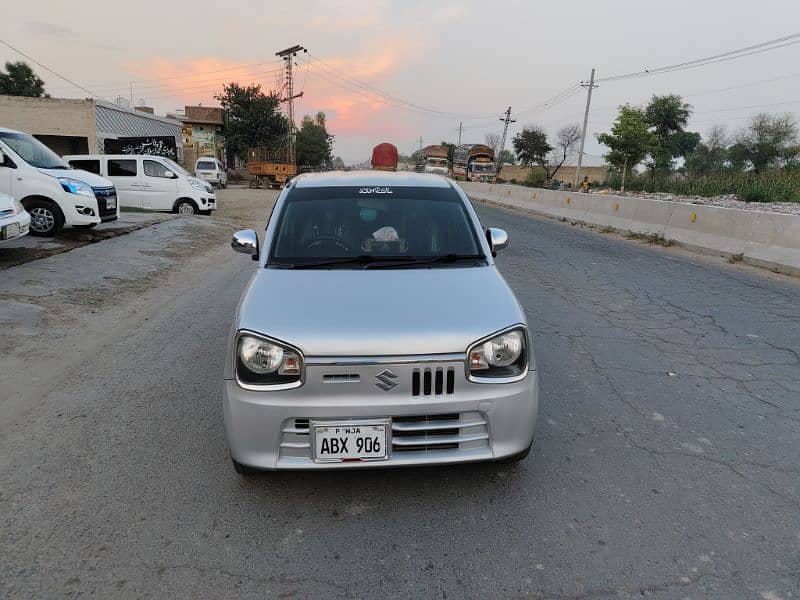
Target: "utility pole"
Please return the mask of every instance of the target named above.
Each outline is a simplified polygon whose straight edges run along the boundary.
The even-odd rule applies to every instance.
[[[598,86],[594,86],[595,73],[595,69],[592,67],[590,78],[588,85],[582,83],[582,87],[588,87],[587,99],[580,146],[580,150],[578,156],[574,185],[575,189],[577,190],[581,182],[580,181],[581,169],[588,124],[588,120],[593,89]]]
[[[458,144],[456,145],[460,146],[461,144],[462,134],[462,130],[463,122],[461,122],[459,123],[458,134]]]
[[[307,54],[307,49],[298,44],[294,46],[277,52],[276,56],[282,57],[285,63],[287,90],[287,97],[280,101],[287,102],[288,110],[289,129],[287,143],[287,160],[291,165],[296,162],[295,146],[296,132],[294,114],[293,99],[303,97],[303,91],[298,94],[294,94],[293,65],[293,58],[301,51]]]
[[[134,102],[133,103],[134,87],[134,82],[130,82],[130,104],[131,108],[133,108]]]
[[[496,170],[498,177],[501,167],[501,163],[500,165],[501,158],[505,145],[509,124],[517,121],[511,118],[511,109],[510,105],[505,113],[505,117],[501,117],[500,120],[504,122],[504,127],[501,144],[498,150],[498,155],[496,158]]]

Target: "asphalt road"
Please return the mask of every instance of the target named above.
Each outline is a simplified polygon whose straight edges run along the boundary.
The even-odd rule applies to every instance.
[[[167,287],[119,297],[115,314],[127,311],[98,344],[77,346],[68,369],[56,370],[54,359],[27,352],[30,369],[17,376],[35,379],[0,422],[0,597],[289,598],[508,598],[763,598],[768,600],[800,598],[800,281],[669,249],[655,247],[498,209],[479,207],[484,224],[508,229],[512,245],[498,261],[528,314],[536,346],[541,382],[540,424],[533,453],[519,466],[475,465],[452,468],[271,475],[243,480],[231,469],[222,433],[220,393],[221,359],[232,310],[254,264],[244,256],[219,251],[159,285]]]

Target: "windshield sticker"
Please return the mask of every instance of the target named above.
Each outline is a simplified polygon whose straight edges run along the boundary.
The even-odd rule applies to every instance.
[[[360,194],[393,194],[393,190],[389,187],[361,187],[358,192]]]

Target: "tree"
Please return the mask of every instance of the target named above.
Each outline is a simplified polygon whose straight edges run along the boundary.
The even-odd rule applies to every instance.
[[[516,165],[517,161],[516,157],[513,151],[509,149],[504,149],[501,153],[499,161],[501,165],[506,164]]]
[[[343,160],[340,156],[335,156],[332,161],[331,166],[333,170],[345,170],[346,166]]]
[[[652,172],[669,173],[672,169],[673,159],[691,152],[699,139],[698,133],[691,136],[683,135],[685,127],[691,114],[691,105],[684,103],[680,95],[671,94],[663,96],[654,95],[645,110],[645,119],[655,135],[655,140],[650,153],[652,158],[649,166]]]
[[[237,83],[231,83],[224,86],[224,92],[216,97],[222,107],[226,110],[227,120],[225,133],[227,145],[231,152],[245,157],[250,147],[267,147],[273,149],[285,148],[289,128],[288,119],[279,112],[280,101],[278,95],[273,92],[268,95],[263,93],[260,85],[242,86]]]
[[[9,62],[5,63],[5,73],[0,71],[0,94],[4,95],[34,97],[50,97],[45,93],[44,82],[34,72],[30,66],[24,62],[20,61],[15,63]]]
[[[627,171],[634,168],[645,159],[655,141],[655,136],[649,129],[645,112],[642,108],[625,105],[619,107],[619,112],[610,133],[604,133],[597,136],[598,141],[609,148],[609,152],[604,155],[606,162],[622,172],[622,181],[621,190],[624,191]]]
[[[689,175],[706,175],[720,172],[727,168],[730,163],[729,142],[728,136],[723,126],[713,126],[709,132],[705,140],[698,143],[692,152],[686,156],[685,167]]]
[[[491,148],[495,156],[497,156],[499,149],[500,144],[502,140],[502,136],[497,133],[490,132],[484,135],[485,144]]]
[[[792,165],[800,155],[800,146],[798,146],[798,127],[794,117],[790,114],[772,115],[764,112],[753,117],[747,126],[738,132],[735,137],[735,143],[731,148],[732,159],[741,165],[751,167],[756,173],[760,173],[770,168],[777,168]]]
[[[297,133],[296,142],[296,155],[298,164],[315,168],[325,167],[329,166],[332,159],[333,136],[328,133],[326,127],[326,118],[324,113],[320,112],[313,118],[307,115],[303,119],[300,128]]]
[[[558,171],[568,159],[576,154],[581,137],[581,132],[578,124],[562,127],[558,132],[556,138],[556,144],[552,151],[552,158],[548,167],[544,165],[547,174],[547,179],[550,180],[554,178]],[[552,172],[549,171],[552,167]]]
[[[454,153],[457,145],[443,141],[442,140],[441,145],[447,149],[447,158],[450,165],[454,164],[453,163]]]
[[[530,166],[537,165],[545,168],[547,178],[550,178],[547,169],[548,162],[547,156],[554,149],[548,142],[546,133],[541,127],[530,125],[525,127],[522,131],[516,134],[512,142],[515,151],[520,164],[524,166]]]

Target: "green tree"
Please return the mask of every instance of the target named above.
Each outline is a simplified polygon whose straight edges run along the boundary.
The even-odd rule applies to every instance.
[[[598,141],[609,148],[609,152],[604,155],[605,161],[622,173],[622,181],[621,190],[624,191],[627,171],[634,168],[646,158],[655,140],[655,135],[650,131],[645,112],[642,108],[625,105],[619,107],[619,112],[610,133],[604,133],[597,136]]]
[[[513,146],[520,164],[524,166],[530,166],[537,165],[547,169],[549,153],[554,149],[548,142],[546,132],[540,127],[531,125],[526,127],[520,132],[516,134],[512,141]],[[546,177],[549,179],[549,172]]]
[[[0,94],[4,95],[34,97],[50,97],[45,92],[44,81],[37,76],[29,65],[21,61],[16,63],[8,62],[5,63],[5,72],[0,72]]]
[[[329,167],[332,160],[333,136],[328,133],[326,127],[326,118],[324,113],[320,112],[313,118],[307,115],[303,119],[300,128],[297,133],[296,142],[296,155],[298,164],[314,168]]]
[[[691,153],[699,139],[699,134],[685,135],[684,131],[691,113],[691,105],[684,103],[680,95],[671,94],[663,96],[653,96],[645,109],[645,119],[655,135],[655,140],[650,153],[651,159],[649,166],[652,172],[667,173],[671,172],[673,159]]]
[[[343,160],[340,156],[337,156],[333,158],[331,166],[333,170],[345,170],[346,168],[345,162]]]
[[[501,153],[500,160],[500,164],[507,164],[516,165],[517,161],[516,156],[512,150],[508,149],[504,149]]]
[[[457,145],[443,141],[442,140],[441,145],[447,148],[447,158],[450,165],[454,164],[453,163],[454,153]]]
[[[289,127],[287,118],[279,112],[280,100],[276,93],[264,94],[260,85],[242,86],[237,83],[231,83],[224,86],[224,92],[215,97],[226,111],[227,119],[225,134],[227,146],[232,152],[245,157],[250,147],[264,147],[275,149],[285,148]]]
[[[721,172],[729,167],[730,163],[729,141],[724,126],[713,126],[705,140],[699,142],[691,153],[686,156],[685,166],[686,170],[690,175],[703,176]]]
[[[773,115],[762,113],[753,117],[747,126],[737,133],[731,151],[733,162],[746,167],[751,167],[756,173],[760,173],[770,168],[777,168],[794,165],[800,155],[800,147],[798,143],[798,125],[792,114]]]

